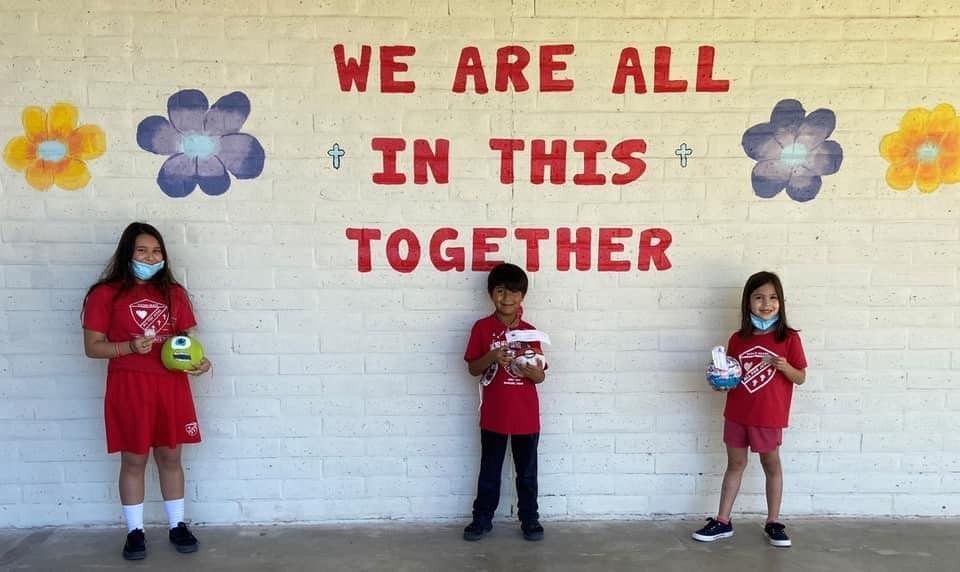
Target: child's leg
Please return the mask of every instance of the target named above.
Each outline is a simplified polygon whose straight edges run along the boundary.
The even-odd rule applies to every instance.
[[[168,518],[168,524],[171,529],[176,528],[178,524],[185,521],[184,476],[181,459],[181,446],[172,448],[160,447],[154,447],[154,458],[158,468],[161,491]]]
[[[128,533],[138,529],[142,530],[144,526],[143,519],[143,506],[145,486],[144,479],[148,456],[125,452],[121,452],[121,466],[118,480],[119,492],[125,520],[127,525]],[[136,547],[138,552],[142,551],[142,547]]]
[[[775,522],[779,520],[782,500],[783,485],[782,468],[779,452],[779,447],[771,451],[758,454],[766,477],[766,496],[768,511],[767,522]]]
[[[181,448],[178,446],[173,448],[163,447],[154,447],[154,457],[158,470],[161,492],[164,500],[172,500],[184,498],[184,475],[181,462]]]
[[[489,523],[492,519],[499,502],[501,483],[502,466],[506,451],[508,436],[485,430],[481,430],[481,461],[477,487],[477,495],[473,507],[473,520]]]
[[[121,501],[123,505],[135,505],[143,503],[145,486],[144,481],[145,470],[148,458],[148,455],[140,455],[128,452],[121,452],[121,464],[119,478],[119,492]]]
[[[732,447],[728,445],[727,448],[728,464],[723,478],[718,516],[718,519],[724,522],[729,522],[734,502],[741,486],[743,473],[747,465],[748,459],[748,448]]]
[[[539,433],[525,435],[511,435],[511,445],[516,473],[516,486],[518,497],[518,516],[521,522],[528,523],[536,522],[539,518],[537,497],[538,493],[538,467],[537,452],[539,437]]]

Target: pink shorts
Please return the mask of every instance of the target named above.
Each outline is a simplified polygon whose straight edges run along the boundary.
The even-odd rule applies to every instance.
[[[723,442],[731,448],[749,448],[756,453],[766,453],[777,449],[782,443],[782,428],[775,428],[748,426],[729,420],[725,418],[723,434]]]

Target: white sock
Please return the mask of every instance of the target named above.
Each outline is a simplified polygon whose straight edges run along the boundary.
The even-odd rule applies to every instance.
[[[144,529],[143,515],[144,507],[144,503],[133,505],[122,505],[124,516],[128,529],[128,533],[136,529]]]
[[[168,518],[170,528],[176,528],[180,522],[184,522],[185,502],[183,497],[179,499],[163,501]]]

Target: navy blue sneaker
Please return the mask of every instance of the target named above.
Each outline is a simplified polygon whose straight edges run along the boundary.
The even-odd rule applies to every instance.
[[[128,533],[122,552],[123,558],[127,560],[143,560],[146,556],[145,535],[143,530],[138,528]]]
[[[714,518],[707,518],[706,525],[692,534],[692,538],[698,541],[705,542],[711,542],[731,537],[734,535],[734,531],[732,521],[726,524],[722,523]]]
[[[791,540],[785,531],[785,527],[783,524],[776,522],[770,522],[765,525],[764,530],[764,535],[768,540],[769,544],[776,547],[788,547],[792,546]]]
[[[528,541],[541,541],[544,537],[544,529],[537,519],[533,521],[527,522],[521,524],[521,530],[524,539]]]
[[[492,530],[492,524],[489,522],[481,522],[477,520],[473,520],[470,524],[466,526],[463,532],[463,539],[467,541],[477,541]]]

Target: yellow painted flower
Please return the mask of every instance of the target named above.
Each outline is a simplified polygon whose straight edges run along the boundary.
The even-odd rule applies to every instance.
[[[960,119],[951,105],[942,102],[931,111],[923,108],[916,108],[907,112],[901,120],[900,129],[883,137],[880,144],[881,156],[891,163],[886,172],[886,179],[889,186],[897,190],[907,190],[916,182],[918,189],[925,193],[936,191],[940,185],[960,182]]]
[[[4,149],[4,161],[16,171],[24,171],[27,183],[35,189],[45,191],[55,184],[64,190],[76,190],[85,186],[91,178],[85,162],[100,156],[106,151],[106,138],[102,129],[95,125],[88,124],[77,127],[78,111],[73,105],[66,103],[57,103],[46,112],[41,107],[26,107],[21,114],[25,135],[12,138]]]

